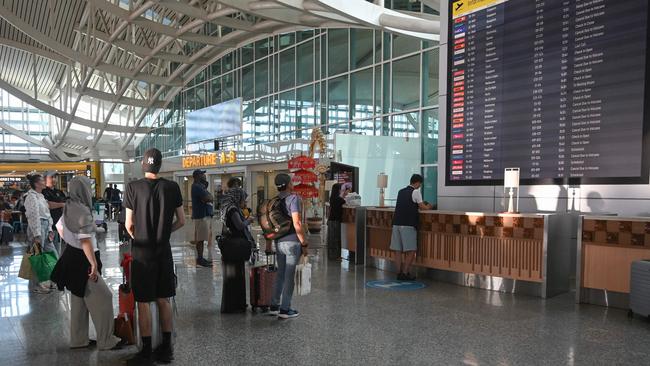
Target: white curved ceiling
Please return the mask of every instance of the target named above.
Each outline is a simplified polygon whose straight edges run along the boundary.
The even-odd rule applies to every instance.
[[[50,150],[54,159],[77,160],[87,158],[128,159],[135,136],[147,132],[149,127],[144,125],[147,114],[165,107],[183,87],[208,65],[232,50],[257,39],[298,29],[325,27],[367,27],[387,30],[427,39],[438,39],[439,22],[430,16],[390,10],[371,2],[360,0],[274,0],[270,1],[226,0],[0,0],[0,87],[25,102],[52,115],[54,122],[49,137],[38,140],[1,122],[0,129]],[[438,0],[425,0],[428,5],[438,6]]]

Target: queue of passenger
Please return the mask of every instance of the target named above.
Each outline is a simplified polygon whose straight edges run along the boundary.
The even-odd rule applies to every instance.
[[[44,175],[34,174],[28,176],[29,189],[13,206],[23,203],[27,224],[28,253],[51,252],[59,259],[51,273],[50,280],[39,282],[36,275],[29,276],[29,290],[39,294],[50,293],[54,288],[71,292],[70,347],[74,349],[96,345],[99,350],[120,350],[127,342],[115,336],[112,294],[102,277],[102,261],[96,238],[97,227],[93,212],[93,195],[90,180],[81,176],[73,178],[68,184],[67,196],[56,188],[56,173],[49,172]],[[177,278],[175,273],[170,239],[172,233],[185,225],[182,195],[178,184],[159,176],[163,155],[156,148],[145,151],[142,163],[144,178],[128,183],[124,192],[115,196],[117,187],[110,187],[106,196],[111,197],[110,207],[119,206],[116,217],[120,223],[120,240],[129,240],[131,244],[129,284],[137,309],[141,348],[126,365],[148,365],[154,362],[169,363],[174,359],[171,341],[173,320],[171,298],[176,295]],[[247,310],[245,261],[255,258],[252,249],[255,245],[249,226],[254,222],[252,215],[246,216],[246,194],[239,179],[232,178],[218,203],[224,227],[218,242],[222,255],[223,291],[221,309],[223,313],[243,312]],[[250,304],[258,301],[268,306],[267,314],[283,319],[298,317],[299,312],[291,306],[296,268],[302,257],[308,255],[308,242],[303,227],[301,198],[293,192],[292,178],[287,174],[277,174],[274,181],[279,192],[277,209],[286,217],[285,231],[273,239],[276,245],[277,270],[266,300],[250,298]],[[418,189],[422,182],[422,176],[413,175],[409,186],[399,191],[390,249],[398,252],[399,279],[413,279],[410,270],[416,249],[417,210],[432,207],[423,201]],[[205,242],[211,243],[214,200],[209,192],[204,170],[196,170],[193,175],[192,198],[192,220],[195,227],[190,239],[197,249],[196,265],[207,267],[213,264],[202,257]],[[340,260],[340,229],[343,207],[348,188],[336,183],[331,191],[328,221],[328,256],[330,260]],[[150,303],[157,303],[160,324],[152,324]],[[160,327],[162,341],[156,348],[152,343],[152,330]],[[97,340],[91,340],[88,335],[89,315],[92,319],[97,335]],[[8,204],[0,198],[0,210]],[[57,239],[66,245],[56,246]]]

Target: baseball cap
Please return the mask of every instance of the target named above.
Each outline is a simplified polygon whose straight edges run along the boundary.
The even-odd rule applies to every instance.
[[[291,182],[291,178],[288,174],[284,173],[279,173],[281,174],[276,175],[274,182],[275,182],[276,187],[283,187],[287,185]]]
[[[206,170],[197,169],[195,170],[194,170],[192,175],[194,176],[192,177],[197,177],[195,176],[200,175],[206,173]]]
[[[57,171],[48,171],[42,176],[47,177],[54,176],[58,174]]]
[[[154,148],[150,148],[143,153],[143,158],[142,163],[144,172],[147,172],[157,174],[161,168],[162,162],[162,154],[158,149]]]

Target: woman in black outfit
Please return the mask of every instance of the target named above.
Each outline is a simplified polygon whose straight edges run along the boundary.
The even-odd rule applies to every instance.
[[[343,197],[347,194],[347,189],[344,193],[342,198],[341,191],[341,183],[337,183],[332,186],[332,189],[330,194],[329,205],[330,205],[327,228],[328,227],[327,237],[328,245],[328,260],[341,260],[341,226],[343,206],[346,202]]]
[[[245,219],[241,210],[246,204],[246,193],[240,188],[232,188],[225,195],[222,204],[222,208],[224,213],[226,230],[224,230],[224,237],[220,240],[219,245],[222,254],[223,276],[223,286],[221,308],[221,313],[234,313],[246,311],[247,305],[246,301],[245,262],[250,256],[254,241],[248,227],[254,218]]]

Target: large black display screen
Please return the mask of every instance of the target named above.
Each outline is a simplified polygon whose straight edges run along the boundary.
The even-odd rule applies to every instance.
[[[520,167],[522,184],[539,184],[575,181],[582,183],[648,183],[646,123],[648,119],[646,97],[648,25],[648,0],[452,0],[449,6],[447,155],[447,185],[498,184],[502,183],[504,167]]]

